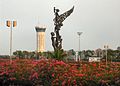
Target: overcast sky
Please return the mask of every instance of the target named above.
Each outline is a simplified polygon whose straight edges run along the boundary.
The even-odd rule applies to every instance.
[[[102,48],[102,50],[105,44],[109,45],[110,48],[115,49],[119,46],[120,46],[120,0],[0,0],[0,54],[9,54],[9,38],[10,29],[6,27],[5,23],[7,19],[8,20],[16,20],[17,22],[17,27],[13,29],[13,51],[18,50],[25,50],[32,51],[36,50],[36,35],[35,26],[38,25],[42,25],[46,26],[46,51],[49,50],[53,50],[53,48],[51,44],[51,37],[50,33],[55,30],[54,29],[54,24],[53,20],[54,16],[53,7],[60,9],[60,14],[65,12],[73,7],[74,4],[75,8],[73,12],[63,23],[64,24],[60,31],[61,36],[62,34],[63,42],[63,48],[66,50],[75,49],[73,50],[78,50],[78,37],[77,32],[83,32],[83,34],[79,37],[81,37],[80,42],[81,46],[80,49],[82,50]]]

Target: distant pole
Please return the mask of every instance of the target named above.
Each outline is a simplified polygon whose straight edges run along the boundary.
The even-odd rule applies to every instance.
[[[9,27],[10,27],[10,64],[12,61],[12,28],[17,26],[15,25],[17,24],[16,21],[9,21],[9,19],[6,23],[6,26]]]
[[[80,37],[82,33],[83,32],[77,32],[77,33],[79,37],[79,47],[78,52],[80,52]],[[79,59],[80,59],[80,58],[79,57]]]
[[[106,56],[106,68],[107,66],[107,61],[108,63],[107,59],[107,55],[108,45],[106,45],[104,46],[106,53],[105,52]]]
[[[81,32],[77,32],[77,33],[79,37],[79,47],[78,51],[80,51],[80,35],[83,33]]]

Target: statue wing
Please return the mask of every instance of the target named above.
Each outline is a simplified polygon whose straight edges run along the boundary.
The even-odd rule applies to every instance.
[[[74,5],[72,8],[59,16],[58,21],[62,22],[61,23],[73,12],[74,8]]]

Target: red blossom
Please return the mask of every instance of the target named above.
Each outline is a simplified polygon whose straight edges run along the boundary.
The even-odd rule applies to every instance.
[[[96,67],[96,63],[92,64],[94,66],[92,67]]]
[[[16,78],[15,77],[11,77],[10,80],[16,80]]]
[[[73,80],[73,84],[76,85],[76,80]]]
[[[53,73],[52,76],[53,77],[56,75]]]
[[[65,79],[62,83],[62,86],[67,86],[65,85],[66,83]]]
[[[77,76],[82,77],[85,75],[83,74],[77,74]]]

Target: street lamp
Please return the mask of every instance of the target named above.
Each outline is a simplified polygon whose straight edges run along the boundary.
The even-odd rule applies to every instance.
[[[108,45],[104,45],[104,47],[106,51],[106,68],[107,66],[107,55]]]
[[[14,21],[7,20],[6,22],[6,26],[10,28],[10,64],[12,61],[12,56],[11,58],[12,52],[12,28],[15,27],[16,27],[17,23],[18,22]]]
[[[77,32],[77,33],[79,37],[79,47],[78,52],[80,52],[80,35],[83,33],[81,32]],[[80,61],[80,58],[79,59]]]

